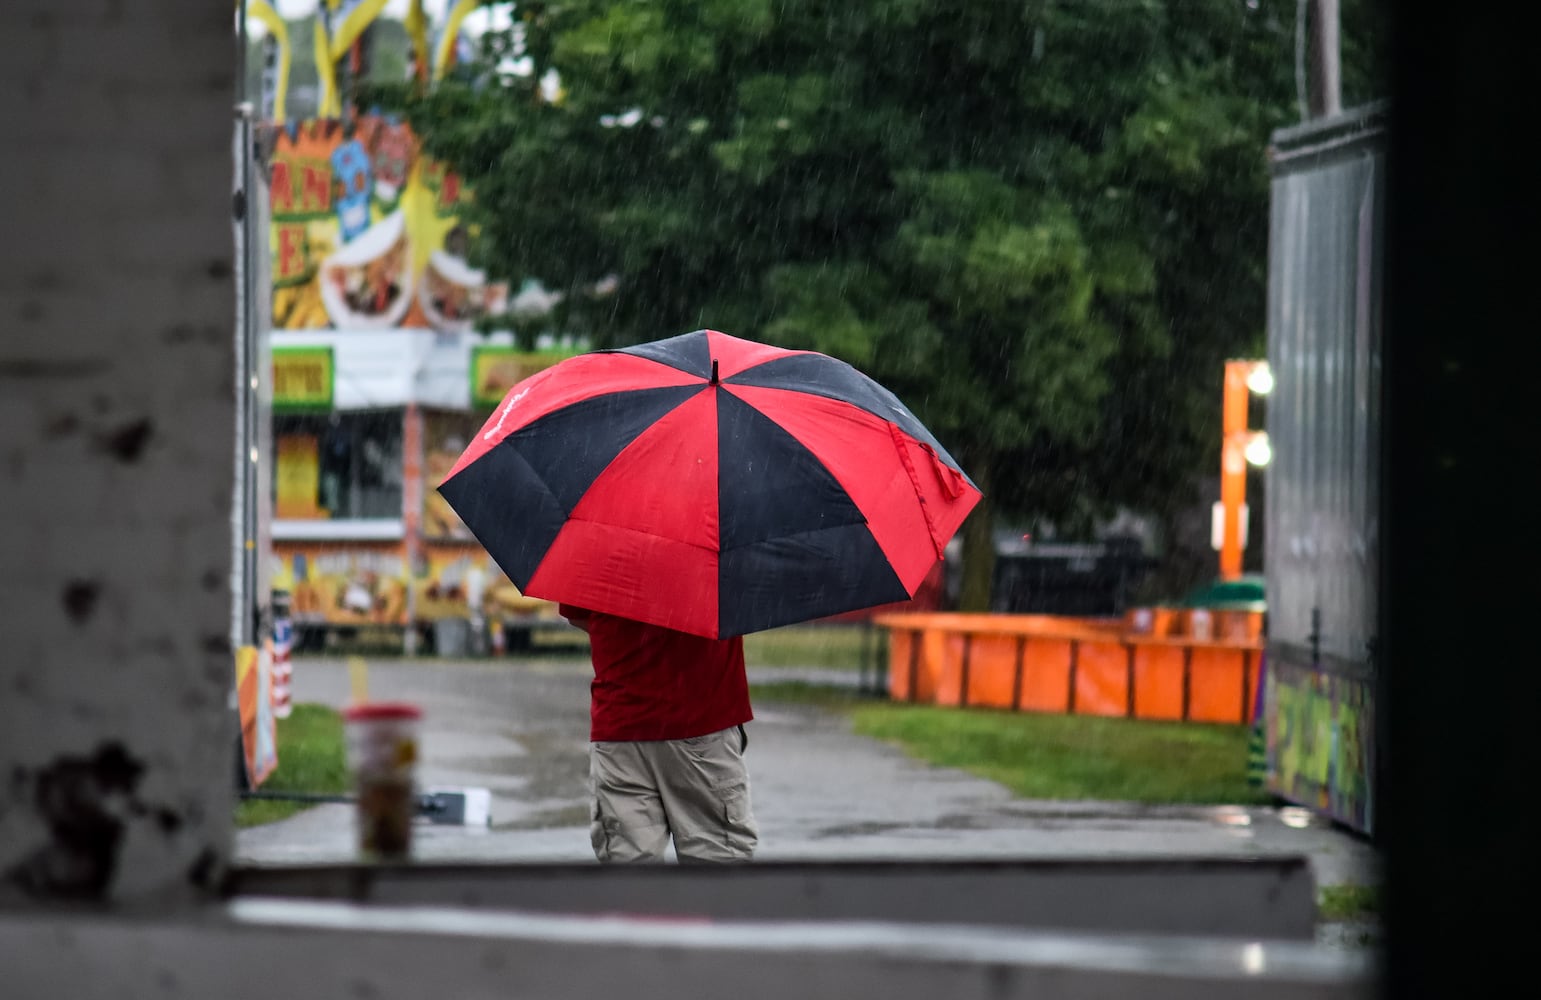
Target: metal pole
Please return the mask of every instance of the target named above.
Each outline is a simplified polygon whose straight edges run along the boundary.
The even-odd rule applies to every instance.
[[[237,424],[235,429],[233,539],[233,599],[232,644],[234,648],[260,643],[259,631],[262,601],[258,591],[258,507],[257,502],[258,416],[252,380],[260,374],[256,302],[257,295],[252,202],[252,149],[254,138],[254,109],[246,93],[247,48],[246,7],[244,0],[238,6],[237,33],[238,101],[235,107],[235,133],[233,141],[234,177],[232,216],[237,307],[235,329],[235,381]]]
[[[1246,490],[1245,436],[1247,432],[1249,392],[1246,384],[1248,361],[1226,361],[1224,368],[1222,414],[1222,443],[1220,493],[1223,520],[1221,533],[1219,574],[1222,579],[1232,580],[1241,577],[1243,565],[1243,524]]]
[[[403,654],[411,657],[418,652],[418,608],[414,583],[424,559],[422,531],[424,442],[423,413],[415,401],[407,404],[402,414],[403,428],[403,551],[406,573],[406,626],[403,633]]]
[[[1309,58],[1310,70],[1307,76],[1307,86],[1309,109],[1312,118],[1332,116],[1341,113],[1340,48],[1339,37],[1339,0],[1309,0]]]
[[[246,456],[249,449],[242,388],[249,377],[246,362],[248,315],[245,284],[247,271],[244,218],[248,199],[245,151],[248,136],[245,74],[247,41],[245,0],[238,3],[236,43],[237,86],[232,143],[232,233],[236,246],[234,257],[236,304],[233,335],[234,379],[237,405],[233,430],[232,505],[230,516],[231,596],[229,641],[233,651],[250,644],[243,557],[243,540],[249,537],[243,505],[245,477],[249,475]],[[235,671],[231,670],[227,702],[235,736],[235,786],[239,791],[251,787],[245,748],[241,732],[239,695]]]
[[[257,103],[261,120],[272,121],[275,115],[278,78],[279,56],[277,40],[271,33],[264,37],[262,44],[262,69],[259,99]]]

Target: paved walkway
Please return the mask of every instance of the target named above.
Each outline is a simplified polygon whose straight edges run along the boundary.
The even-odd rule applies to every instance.
[[[807,706],[757,705],[748,754],[755,812],[761,829],[760,857],[770,859],[850,859],[1308,854],[1319,885],[1377,881],[1376,854],[1363,840],[1317,820],[1305,811],[1233,807],[1152,807],[1122,803],[1022,800],[990,781],[914,761],[892,746],[852,734],[843,718]],[[484,787],[493,792],[491,825],[481,829],[419,823],[415,854],[422,860],[592,861],[587,834],[586,762],[588,665],[582,658],[551,658],[456,662],[381,660],[369,663],[369,692],[373,698],[406,698],[422,704],[426,714],[421,778],[425,789]],[[350,807],[327,804],[278,823],[239,832],[236,857],[252,863],[343,861],[353,857]],[[343,660],[303,659],[295,664],[293,700],[341,706],[350,694],[347,668]],[[753,679],[834,680],[821,672],[766,668],[752,671]]]

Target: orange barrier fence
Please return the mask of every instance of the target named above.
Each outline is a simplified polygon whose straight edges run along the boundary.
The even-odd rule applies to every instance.
[[[892,700],[953,706],[975,706],[1038,712],[1238,724],[1252,722],[1263,644],[1252,626],[1227,629],[1232,636],[1208,640],[1189,635],[1132,631],[1123,619],[1088,619],[1040,615],[950,614],[894,614],[875,617],[875,623],[890,630],[888,684]]]

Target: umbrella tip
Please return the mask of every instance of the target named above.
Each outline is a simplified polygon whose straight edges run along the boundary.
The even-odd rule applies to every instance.
[[[712,366],[710,384],[715,385],[719,384],[719,363],[717,359],[712,359]]]

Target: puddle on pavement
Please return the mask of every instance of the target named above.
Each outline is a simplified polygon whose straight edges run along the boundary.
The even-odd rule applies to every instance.
[[[534,769],[526,775],[528,781],[519,798],[528,799],[547,799],[586,796],[588,791],[587,757],[578,757],[576,767],[564,766],[561,760],[548,762],[548,767]]]
[[[850,838],[882,834],[914,827],[917,824],[882,822],[865,822],[840,825],[822,828],[814,834],[815,839]]]
[[[1071,806],[1049,801],[1014,803],[1000,808],[1000,812],[1018,817],[1040,820],[1091,821],[1130,821],[1147,822],[1153,820],[1199,821],[1221,825],[1238,826],[1250,824],[1250,813],[1243,807],[1229,806],[1114,803]]]
[[[492,776],[511,775],[521,775],[530,768],[530,763],[521,755],[508,755],[506,756],[460,756],[439,758],[434,762],[437,766],[458,771],[465,771]]]
[[[555,809],[543,810],[512,820],[490,824],[490,829],[498,831],[531,830],[583,826],[587,826],[590,820],[590,810],[587,803],[579,803]]]
[[[522,747],[525,753],[482,756],[463,756],[444,759],[440,765],[476,774],[517,777],[524,783],[510,797],[525,801],[568,799],[587,795],[588,749],[586,743],[575,743],[567,731],[529,730],[507,733],[508,738]]]

